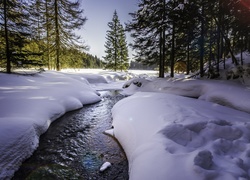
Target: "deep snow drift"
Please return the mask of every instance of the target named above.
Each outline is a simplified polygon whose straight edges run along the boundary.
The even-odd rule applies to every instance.
[[[139,180],[137,179],[150,180],[154,179],[161,180],[189,179],[196,180],[204,179],[223,180],[245,180],[250,179],[250,72],[250,57],[248,53],[244,53],[244,61],[245,65],[236,67],[231,63],[230,59],[226,61],[226,69],[221,70],[221,80],[207,80],[185,79],[184,76],[180,79],[174,78],[158,79],[160,78],[135,78],[128,81],[123,85],[123,94],[132,95],[120,101],[115,105],[112,111],[113,119],[113,129],[106,131],[118,139],[125,151],[129,162],[129,172],[130,180]],[[237,77],[237,80],[231,80]]]
[[[39,144],[39,136],[46,131],[52,122],[64,114],[65,112],[81,108],[83,105],[97,102],[101,100],[100,93],[96,90],[121,90],[125,81],[133,77],[141,77],[138,75],[145,72],[139,71],[135,73],[129,73],[113,72],[96,69],[75,70],[69,69],[61,72],[49,71],[34,74],[33,72],[19,71],[20,74],[8,74],[0,73],[0,130],[0,179],[9,179],[12,177],[23,161],[31,155]],[[149,72],[154,74],[157,72],[153,71]],[[145,73],[142,77],[146,77]]]
[[[114,135],[122,145],[129,161],[130,179],[132,180],[143,179],[147,180],[154,179],[160,180],[171,179],[223,179],[227,180],[232,179],[249,179],[250,160],[249,156],[250,150],[250,89],[240,84],[223,81],[179,80],[170,80],[158,79],[152,80],[138,79],[134,79],[125,84],[125,88],[124,93],[135,94],[118,102],[114,107],[112,112],[113,116]]]
[[[31,155],[38,145],[39,141],[39,136],[47,130],[52,121],[53,121],[65,113],[65,112],[80,108],[85,104],[97,102],[101,100],[97,92],[90,87],[86,79],[79,75],[70,76],[62,73],[49,71],[40,74],[30,75],[26,75],[6,74],[0,73],[0,124],[0,179],[9,179],[22,163],[22,161]]]

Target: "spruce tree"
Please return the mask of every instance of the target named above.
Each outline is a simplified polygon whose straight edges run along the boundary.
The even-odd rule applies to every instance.
[[[46,58],[46,62],[48,66],[48,69],[53,69],[60,70],[62,63],[68,59],[63,57],[64,53],[62,52],[66,49],[70,49],[74,48],[78,49],[80,48],[84,49],[86,48],[80,41],[80,36],[75,34],[75,30],[79,29],[83,26],[87,19],[83,15],[83,9],[80,8],[80,0],[34,0],[34,11],[36,15],[34,17],[36,24],[35,28],[37,33],[36,35],[43,43],[43,48],[44,54]],[[67,62],[64,63],[67,64]]]
[[[106,50],[105,51],[106,55],[107,56],[103,57],[105,61],[105,68],[107,69],[111,69],[115,71],[120,70],[125,70],[129,67],[128,60],[129,62],[128,55],[128,48],[126,40],[125,31],[118,17],[116,10],[115,11],[113,15],[112,21],[108,23],[109,30],[107,30],[105,46]]]
[[[0,17],[0,26],[1,36],[2,34],[4,38],[5,49],[4,56],[3,56],[6,61],[6,69],[7,73],[11,73],[11,68],[12,62],[16,61],[17,60],[15,56],[15,54],[20,53],[26,42],[27,38],[30,34],[29,24],[28,19],[29,21],[29,13],[25,5],[28,5],[24,2],[22,2],[15,0],[2,0],[4,1],[0,1],[0,10],[2,15]]]
[[[135,58],[137,62],[139,62],[145,65],[150,65],[159,64],[159,77],[164,77],[165,58],[167,53],[166,48],[166,41],[168,22],[167,15],[165,7],[167,3],[163,0],[159,1],[155,0],[140,0],[138,11],[129,14],[132,16],[132,21],[127,24],[127,28],[131,33],[131,35],[134,39],[134,43],[131,45],[136,54]]]
[[[73,31],[82,27],[86,20],[86,18],[82,17],[83,10],[81,9],[80,8],[80,1],[78,0],[73,2],[69,0],[54,0],[53,7],[54,5],[54,18],[53,20],[54,34],[50,34],[54,36],[54,46],[55,52],[56,66],[56,70],[60,71],[60,65],[61,61],[60,59],[63,47],[64,48],[75,47],[79,46],[79,42],[80,36],[77,36]]]

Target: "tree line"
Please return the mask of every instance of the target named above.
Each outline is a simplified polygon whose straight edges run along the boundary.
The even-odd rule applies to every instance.
[[[62,0],[0,0],[0,38],[1,42],[0,47],[0,67],[6,67],[6,71],[10,73],[13,66],[36,65],[42,65],[50,69],[60,70],[62,68],[81,68],[89,65],[92,67],[100,67],[102,63],[100,59],[84,52],[88,48],[84,43],[80,36],[75,34],[75,30],[79,29],[83,26],[87,19],[86,17],[83,17],[83,9],[80,8],[80,1]],[[94,59],[94,62],[88,62]]]
[[[232,63],[236,65],[241,65],[245,63],[241,55],[240,59],[235,58],[235,53],[242,53],[243,51],[250,50],[250,18],[246,18],[250,16],[250,4],[248,0],[234,1],[236,0],[167,0],[140,0],[138,4],[138,10],[130,14],[133,19],[126,24],[126,30],[130,32],[135,41],[130,45],[136,53],[135,60],[146,65],[152,65],[157,64],[159,67],[159,77],[164,77],[164,73],[169,66],[170,70],[170,76],[174,78],[175,65],[185,64],[187,74],[195,71],[199,71],[201,77],[204,76],[205,71],[209,72],[215,77],[219,76],[219,65],[221,61],[225,64],[225,58],[229,56],[232,57]],[[208,70],[204,68],[208,66]]]

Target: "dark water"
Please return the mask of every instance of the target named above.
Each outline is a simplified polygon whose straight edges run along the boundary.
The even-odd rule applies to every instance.
[[[53,123],[52,124],[46,133],[41,136],[39,147],[30,158],[26,160],[15,174],[13,180],[30,179],[38,180],[41,179],[47,180],[52,179],[84,179],[111,180],[113,179],[124,180],[128,179],[128,165],[126,157],[118,142],[113,138],[103,134],[103,131],[111,128],[112,119],[110,110],[116,102],[123,98],[122,96],[114,92],[107,92],[104,96],[101,102],[92,105],[88,105],[79,110],[68,113]],[[99,172],[99,167],[106,161],[111,162],[112,166],[103,172]]]

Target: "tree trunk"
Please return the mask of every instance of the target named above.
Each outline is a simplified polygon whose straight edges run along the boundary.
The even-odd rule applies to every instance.
[[[117,71],[117,43],[118,37],[117,36],[119,35],[115,34],[115,50],[114,48],[115,52],[115,58],[114,56],[115,60],[114,71]],[[115,28],[114,30],[117,34],[117,25],[115,21]]]
[[[160,57],[159,64],[159,76],[160,78],[164,78],[164,71],[163,56],[163,36],[162,38],[163,35],[162,28],[161,26],[160,33],[160,40],[159,45],[160,49],[160,53],[159,57],[160,55],[159,59]]]
[[[225,40],[225,44],[227,44],[229,52],[232,58],[232,63],[235,63],[233,64],[238,65],[238,62],[235,56],[234,55],[233,51],[232,50],[230,40],[226,37],[222,31],[220,31],[222,36],[223,36],[224,40]],[[216,21],[218,24],[217,20]]]
[[[49,39],[49,20],[48,5],[48,0],[46,0],[45,4],[46,12],[46,42],[47,40],[46,45],[47,57],[48,69],[51,70],[50,54]]]
[[[11,73],[11,56],[9,46],[8,28],[7,23],[8,23],[7,20],[7,0],[4,0],[4,23],[5,35],[5,39],[6,47],[5,45],[6,55],[6,61],[7,59],[6,69],[7,73]]]
[[[165,13],[165,0],[162,0],[162,23],[160,29],[160,45],[159,43],[160,48],[160,52],[159,69],[159,77],[164,78],[165,66],[165,52],[166,54],[165,45],[165,24],[164,26],[166,16]]]
[[[187,64],[186,64],[186,70],[187,72],[186,73],[188,76],[190,72],[190,43],[189,43],[189,37],[188,37],[188,45],[187,45]],[[188,35],[189,36],[189,35]]]
[[[209,48],[209,72],[211,72],[212,68],[212,56],[213,58],[212,51],[212,38],[213,34],[212,33],[212,25],[210,28],[210,33]]]
[[[240,35],[240,60],[242,66],[243,64],[243,35]]]
[[[165,40],[166,42],[165,35],[165,28],[163,25],[162,38],[162,76],[165,77],[164,72],[165,74],[165,62],[166,52],[165,43],[166,43]]]
[[[171,49],[171,72],[170,77],[174,77],[174,67],[175,53],[175,23],[173,20],[172,34]]]
[[[191,31],[188,29],[186,33],[187,33],[187,54],[186,69],[186,74],[189,75],[190,71],[190,38],[191,40],[190,35]],[[189,26],[187,24],[189,23],[186,21],[186,25]]]
[[[219,69],[220,55],[220,51],[221,53],[220,48],[220,38],[221,40],[220,35],[220,21],[219,19],[219,23],[217,27],[217,54],[216,69],[217,73],[219,73]]]
[[[60,40],[59,29],[58,14],[59,16],[58,11],[58,0],[55,0],[55,6],[54,4],[55,12],[55,23],[56,39],[55,41],[56,45],[55,43],[56,49],[56,70],[59,71],[60,71]]]
[[[202,15],[201,20],[201,31],[200,46],[200,77],[203,77],[204,75],[204,67],[203,69],[204,61],[204,4],[202,1],[202,13],[201,17]]]
[[[162,76],[165,77],[164,72],[165,74],[165,66],[166,50],[166,46],[165,48],[166,42],[166,29],[165,25],[166,15],[166,2],[167,1],[163,0],[163,17],[162,32],[162,39],[163,37],[162,42]]]

